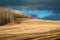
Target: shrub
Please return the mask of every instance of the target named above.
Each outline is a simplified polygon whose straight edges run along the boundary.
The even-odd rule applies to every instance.
[[[6,24],[13,21],[14,17],[14,13],[9,9],[8,8],[4,8],[0,7],[0,25]]]

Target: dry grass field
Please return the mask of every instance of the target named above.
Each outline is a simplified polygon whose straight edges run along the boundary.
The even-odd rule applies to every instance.
[[[38,19],[27,17],[23,18],[25,17],[19,17],[21,18],[16,18],[14,23],[12,22],[5,25],[0,26],[0,40],[60,40],[60,22],[50,20],[46,20]]]

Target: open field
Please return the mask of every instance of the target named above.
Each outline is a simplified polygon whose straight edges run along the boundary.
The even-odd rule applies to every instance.
[[[60,22],[50,21],[37,19],[30,19],[26,20],[22,22],[19,24],[10,24],[3,26],[0,27],[0,40],[60,40]]]
[[[20,14],[14,13],[16,12],[9,10],[11,9],[4,8],[0,8],[0,40],[60,40],[60,22],[49,20],[36,19],[28,16],[26,15]]]

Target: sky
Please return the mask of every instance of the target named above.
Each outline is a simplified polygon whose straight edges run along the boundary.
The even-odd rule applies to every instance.
[[[15,10],[22,10],[23,11],[27,14],[37,18],[40,18],[48,20],[60,20],[60,0],[0,0],[0,6],[6,7],[10,7]],[[33,16],[34,15],[36,16]]]
[[[60,0],[0,0],[0,6],[24,6],[28,8],[29,9],[46,9],[44,10],[49,9],[60,9]]]
[[[28,10],[23,12],[30,16],[37,18],[43,18],[48,15],[49,16],[50,15],[54,15],[49,13],[52,13],[47,10]]]

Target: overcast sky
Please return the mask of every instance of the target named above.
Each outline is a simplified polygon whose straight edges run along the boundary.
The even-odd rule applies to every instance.
[[[0,0],[0,6],[25,6],[29,8],[30,9],[60,9],[60,0]]]
[[[0,6],[5,6],[12,7],[16,9],[21,9],[21,8],[25,10],[26,9],[28,9],[33,10],[31,9],[36,10],[54,10],[52,12],[56,15],[52,16],[47,16],[43,17],[46,19],[50,18],[53,19],[54,17],[54,21],[56,19],[60,20],[60,0],[0,0]]]

